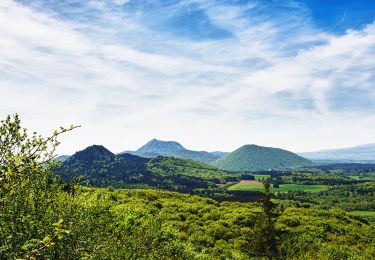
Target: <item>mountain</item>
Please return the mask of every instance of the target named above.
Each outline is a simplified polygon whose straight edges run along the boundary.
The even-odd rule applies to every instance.
[[[68,155],[59,155],[61,156],[57,156],[55,159],[62,162],[66,161],[70,156]]]
[[[314,161],[332,162],[351,163],[375,163],[375,144],[366,144],[352,147],[337,149],[329,149],[312,152],[298,153],[302,156]]]
[[[136,152],[140,154],[151,153],[164,154],[168,154],[173,153],[177,151],[186,150],[182,145],[177,142],[173,141],[162,141],[155,139],[153,139],[138,149]]]
[[[221,158],[229,154],[229,152],[215,151],[211,152],[212,155],[213,153],[213,155],[218,157]]]
[[[283,169],[309,165],[313,164],[311,161],[289,151],[277,148],[264,147],[255,145],[245,145],[234,151],[228,155],[213,162],[212,164],[220,169],[230,171],[251,171],[258,170],[279,169]]]
[[[207,163],[212,162],[221,157],[219,156],[208,152],[202,151],[194,151],[186,149],[182,145],[177,142],[173,141],[164,141],[153,139],[135,151],[127,151],[123,153],[128,153],[139,156],[147,158],[154,158],[158,156],[172,156],[172,157],[188,159],[193,160],[199,162]]]
[[[76,153],[63,162],[61,166],[58,170],[58,174],[61,176],[63,181],[69,183],[80,176],[80,184],[91,186],[101,187],[112,186],[118,188],[142,188],[149,187],[158,188],[182,192],[194,192],[195,189],[205,189],[210,188],[227,181],[239,181],[238,176],[232,174],[218,169],[210,165],[190,160],[179,158],[160,156],[153,158],[146,158],[126,153],[115,155],[104,147],[100,146],[94,145]]]
[[[115,156],[115,155],[103,146],[99,145],[92,145],[83,150],[76,153],[69,159],[75,160],[79,160],[87,162],[91,162],[99,160],[104,160],[109,159]]]
[[[184,150],[180,150],[182,151],[177,151],[174,153],[170,154],[166,154],[164,155],[187,159],[193,160],[198,162],[209,163],[214,161],[218,159],[219,157],[212,154],[208,152],[204,151],[198,151]]]

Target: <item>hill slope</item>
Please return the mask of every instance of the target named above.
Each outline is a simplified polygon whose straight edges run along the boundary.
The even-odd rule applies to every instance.
[[[135,151],[125,151],[128,153],[140,156],[147,158],[153,158],[159,156],[172,156],[178,158],[190,159],[195,161],[207,163],[212,162],[221,157],[219,156],[208,152],[202,151],[194,151],[186,149],[182,145],[177,142],[173,141],[164,141],[153,139]]]
[[[314,161],[340,162],[345,162],[354,163],[358,162],[375,163],[375,144],[368,144],[352,147],[337,149],[330,149],[312,152],[300,153],[300,155]]]
[[[156,153],[161,154],[166,153],[164,154],[173,153],[182,150],[186,150],[182,145],[177,142],[173,141],[162,141],[155,139],[153,139],[138,149],[136,152],[141,154],[146,153]]]
[[[186,159],[160,156],[153,158],[146,158],[129,154],[121,154],[115,155],[102,146],[92,146],[76,153],[63,162],[58,172],[64,181],[68,183],[81,175],[80,183],[90,186],[102,187],[111,186],[119,188],[138,187],[151,187],[171,190],[183,192],[189,192],[199,188],[208,188],[216,184],[223,183],[227,180],[239,180],[232,174],[222,171],[212,166]]]
[[[212,164],[220,169],[230,171],[250,171],[257,170],[278,169],[282,169],[302,166],[311,164],[311,161],[291,152],[282,149],[276,148],[265,147],[254,145],[245,145],[236,150],[228,155],[215,161]]]
[[[211,152],[211,154],[212,154],[219,157],[220,158],[221,158],[229,154],[229,152],[215,151]]]
[[[252,203],[219,203],[210,199],[170,192],[149,190],[117,190],[111,193],[105,190],[91,189],[82,201],[83,206],[89,200],[97,203],[96,207],[90,207],[90,213],[98,217],[94,218],[89,214],[80,214],[82,219],[79,224],[87,219],[92,220],[84,223],[91,232],[79,232],[75,238],[78,244],[95,258],[97,253],[86,244],[79,241],[88,241],[93,244],[98,243],[92,236],[100,237],[102,245],[99,249],[108,248],[102,256],[118,259],[209,259],[265,259],[256,253],[257,249],[253,241],[261,239],[262,233],[257,232],[257,223],[260,207]],[[278,236],[280,247],[290,253],[281,259],[373,259],[374,253],[370,246],[375,242],[373,234],[374,226],[361,219],[343,211],[327,211],[311,209],[288,207],[281,214],[277,221],[276,225],[280,231]],[[105,219],[106,214],[96,214],[97,208],[104,208],[111,213],[109,218]],[[125,254],[118,256],[119,249],[131,251],[134,255]],[[155,226],[155,215],[159,218],[161,223]],[[157,242],[165,245],[162,249],[158,250]],[[147,254],[144,258],[139,255],[142,249]],[[97,199],[99,193],[101,200]],[[129,234],[129,230],[135,232]],[[95,228],[90,227],[95,224]]]
[[[66,161],[70,156],[68,155],[59,155],[61,156],[57,156],[55,159],[62,162]]]

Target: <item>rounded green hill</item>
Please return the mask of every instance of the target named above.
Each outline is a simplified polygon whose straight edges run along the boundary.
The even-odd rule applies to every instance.
[[[212,164],[220,169],[230,171],[251,171],[258,170],[281,169],[291,168],[303,166],[312,164],[313,163],[309,160],[289,151],[278,148],[265,147],[261,146],[253,145],[245,145],[234,151],[228,155],[213,162]]]

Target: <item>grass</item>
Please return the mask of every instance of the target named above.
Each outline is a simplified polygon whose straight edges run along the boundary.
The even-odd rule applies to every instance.
[[[280,184],[280,188],[272,188],[271,191],[274,192],[278,192],[285,193],[289,191],[297,191],[314,192],[318,192],[327,190],[331,186],[325,185],[308,185],[288,184]],[[228,188],[230,190],[253,191],[263,191],[264,189],[262,184],[238,184],[240,183],[233,185]]]
[[[359,216],[375,222],[375,212],[373,211],[352,211],[351,213],[356,216]]]
[[[257,174],[253,174],[253,175],[255,178],[255,180],[260,181],[260,180],[264,180],[270,177],[270,175]]]
[[[364,176],[364,177],[356,175],[351,175],[353,176],[348,176],[351,178],[355,180],[367,180],[371,181],[375,180],[375,176]]]

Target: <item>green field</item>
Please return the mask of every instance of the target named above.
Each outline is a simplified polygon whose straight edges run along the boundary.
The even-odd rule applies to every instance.
[[[271,191],[274,192],[282,192],[284,193],[290,191],[297,191],[314,192],[318,192],[327,190],[331,186],[325,185],[308,185],[288,184],[280,184],[280,188],[272,188]],[[227,188],[230,190],[252,191],[263,191],[264,189],[262,184],[239,184],[239,183]]]
[[[264,180],[270,177],[270,175],[255,174],[252,175],[256,178],[254,179],[258,181]]]
[[[361,177],[363,176],[352,175],[354,176],[348,176],[351,178],[355,180],[363,180],[374,181],[375,179],[375,175],[373,176],[367,176]]]
[[[372,221],[375,221],[375,212],[373,211],[352,211],[354,212],[350,212],[354,215],[363,217]]]

